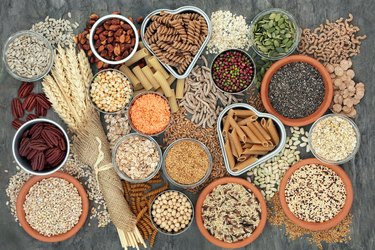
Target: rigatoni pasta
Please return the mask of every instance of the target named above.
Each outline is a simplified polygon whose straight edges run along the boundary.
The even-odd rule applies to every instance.
[[[261,157],[269,153],[276,148],[280,141],[280,136],[272,118],[260,118],[252,110],[236,109],[231,109],[223,119],[222,124],[222,132],[224,140],[224,149],[230,167],[232,171],[237,172],[257,161]]]

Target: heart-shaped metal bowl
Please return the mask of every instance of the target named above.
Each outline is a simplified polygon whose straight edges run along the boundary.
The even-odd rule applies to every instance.
[[[284,148],[286,141],[286,131],[284,126],[280,120],[276,117],[270,114],[260,112],[253,107],[247,104],[243,103],[237,103],[225,107],[223,111],[219,115],[217,122],[217,132],[220,145],[226,169],[229,174],[234,176],[238,176],[259,165],[260,164],[265,162],[273,157],[279,153]],[[280,141],[278,145],[274,150],[267,154],[261,157],[255,162],[237,172],[232,171],[230,167],[225,149],[225,144],[224,139],[222,133],[222,122],[223,118],[227,113],[231,109],[235,109],[233,108],[252,110],[259,118],[271,118],[274,122],[279,133],[280,137]]]
[[[142,23],[141,30],[141,38],[145,47],[156,57],[159,61],[172,75],[178,79],[183,79],[187,77],[190,73],[199,58],[209,41],[211,36],[212,28],[211,22],[207,14],[202,10],[196,7],[192,6],[184,6],[175,10],[163,9],[159,9],[154,11],[147,15]],[[194,12],[200,14],[204,18],[207,23],[208,28],[208,32],[207,36],[205,40],[196,54],[193,59],[189,66],[183,74],[178,74],[175,68],[163,63],[160,60],[153,51],[150,46],[144,38],[145,33],[146,29],[149,25],[152,16],[159,14],[162,10],[172,14],[185,13],[189,13]]]

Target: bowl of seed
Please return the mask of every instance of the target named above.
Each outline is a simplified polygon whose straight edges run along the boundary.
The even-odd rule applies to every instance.
[[[76,234],[84,225],[88,215],[89,205],[88,197],[85,190],[78,180],[67,174],[62,172],[57,172],[47,176],[35,176],[30,178],[22,187],[18,195],[16,205],[16,210],[17,216],[22,227],[30,236],[40,241],[47,242],[58,242],[66,240]]]
[[[244,51],[239,49],[230,49],[222,52],[217,55],[212,62],[211,67],[211,78],[217,88],[222,91],[228,93],[240,93],[245,91],[251,86],[254,81],[256,72],[256,67],[254,61],[250,55]]]
[[[197,140],[189,138],[182,138],[175,141],[168,146],[164,152],[162,169],[164,174],[173,185],[186,189],[195,187],[203,183],[209,176],[212,169],[212,157],[206,145]]]
[[[276,8],[272,8],[261,12],[253,19],[250,27],[252,40],[254,41],[253,50],[260,56],[270,60],[278,60],[293,53],[298,46],[301,35],[301,30],[298,26],[295,18],[285,10]]]
[[[151,221],[154,227],[161,233],[167,235],[173,236],[181,234],[189,229],[192,223],[194,218],[194,207],[192,201],[183,193],[176,190],[166,190],[155,197],[151,204],[150,209],[150,215]]]
[[[267,207],[264,198],[259,190],[252,184],[241,178],[229,177],[225,177],[216,180],[209,184],[200,194],[196,203],[195,211],[196,217],[196,223],[201,234],[211,243],[221,248],[242,248],[248,245],[257,239],[261,234],[265,228],[267,217]]]
[[[315,157],[324,162],[332,164],[342,164],[347,162],[352,159],[359,150],[360,142],[360,133],[356,124],[349,118],[343,115],[337,114],[329,114],[322,117],[315,122],[310,129],[309,136],[309,144],[312,152]]]
[[[130,102],[132,98],[133,94],[133,86],[125,74],[118,70],[112,69],[105,69],[107,70],[102,70],[95,74],[90,82],[89,91],[89,98],[95,109],[103,113],[111,114],[119,112],[125,109],[125,108]]]
[[[284,58],[274,63],[267,71],[262,81],[261,88],[261,100],[267,112],[274,115],[281,120],[283,124],[290,126],[305,126],[314,122],[326,112],[330,106],[333,96],[333,84],[328,72],[320,62],[313,58],[302,55],[293,55]]]
[[[158,173],[161,167],[162,157],[162,152],[159,145],[152,137],[141,135],[137,133],[131,133],[119,139],[113,150],[113,164],[119,176],[126,181],[133,183],[140,183],[148,181]]]
[[[48,74],[52,67],[54,59],[54,51],[49,41],[41,35],[35,32],[26,30],[17,32],[11,35],[5,43],[3,50],[3,61],[6,69],[11,76],[21,81],[28,82],[34,82],[41,79]]]
[[[306,229],[314,231],[320,231],[327,230],[339,224],[347,215],[351,208],[353,200],[353,191],[351,182],[348,176],[343,169],[336,165],[326,164],[315,158],[308,158],[300,161],[288,169],[280,183],[279,196],[282,208],[286,216],[295,224]]]

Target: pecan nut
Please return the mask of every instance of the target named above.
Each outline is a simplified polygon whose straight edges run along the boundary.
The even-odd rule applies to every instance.
[[[34,83],[30,82],[31,83],[25,82],[23,82],[20,86],[18,90],[18,97],[20,98],[24,98],[28,96],[33,90],[34,86]]]
[[[11,108],[12,114],[14,118],[19,118],[24,116],[24,110],[22,106],[22,104],[20,100],[21,99],[15,98],[14,97],[11,103]]]

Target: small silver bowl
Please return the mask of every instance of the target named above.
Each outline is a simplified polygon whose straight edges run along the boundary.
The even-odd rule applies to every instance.
[[[165,235],[174,236],[179,235],[183,233],[189,229],[192,224],[193,221],[195,216],[194,213],[194,206],[192,202],[189,197],[185,194],[179,191],[175,190],[167,190],[157,195],[152,202],[149,210],[149,214],[153,225],[158,231],[159,232]],[[152,212],[152,207],[154,203],[157,199],[158,197],[167,192],[173,192],[177,192],[181,194],[186,197],[189,202],[191,206],[192,212],[191,218],[189,224],[182,230],[176,233],[168,232],[162,229],[154,222]]]
[[[110,14],[100,18],[95,22],[90,31],[89,39],[89,43],[91,51],[92,51],[96,58],[103,62],[111,65],[115,65],[122,64],[129,60],[136,52],[138,47],[139,39],[139,35],[137,29],[133,23],[127,18],[121,15],[114,14]],[[108,60],[100,56],[100,55],[95,48],[94,43],[94,38],[95,32],[98,26],[109,19],[119,19],[130,25],[134,33],[135,37],[135,43],[134,47],[132,51],[127,57],[123,59],[118,61],[114,61]]]
[[[161,167],[162,163],[162,152],[160,147],[156,140],[149,136],[142,135],[137,133],[131,133],[126,135],[119,139],[114,148],[112,151],[112,162],[116,171],[120,178],[131,183],[141,183],[146,182],[153,178],[159,171]],[[155,169],[150,175],[143,179],[133,179],[123,172],[117,164],[116,159],[116,155],[119,147],[122,143],[128,139],[133,136],[137,136],[142,137],[153,142],[155,145],[159,156],[159,160],[158,164],[155,168]]]
[[[214,84],[215,87],[219,90],[225,93],[232,94],[236,94],[243,93],[249,89],[254,83],[256,76],[256,65],[253,58],[245,51],[241,49],[237,49],[233,48],[234,49],[228,49],[221,52],[215,56],[211,63],[210,70],[210,76],[211,80]],[[252,79],[249,85],[244,89],[240,91],[234,92],[229,92],[222,89],[217,85],[213,78],[213,69],[212,71],[215,62],[219,56],[223,54],[224,53],[229,52],[232,51],[236,51],[241,53],[248,57],[252,63],[253,67],[253,74]]]
[[[70,149],[70,143],[69,138],[67,134],[63,128],[57,123],[51,120],[43,118],[37,118],[39,119],[34,119],[27,122],[22,125],[16,132],[13,138],[12,145],[12,152],[15,160],[18,165],[25,171],[33,175],[37,175],[42,176],[51,174],[57,171],[64,166],[69,157]],[[41,122],[45,123],[49,123],[57,127],[63,134],[65,139],[66,145],[66,154],[64,160],[57,166],[53,168],[48,169],[44,169],[40,171],[36,171],[32,169],[31,165],[28,160],[23,157],[19,156],[19,144],[22,136],[25,131],[29,129],[34,125]]]

